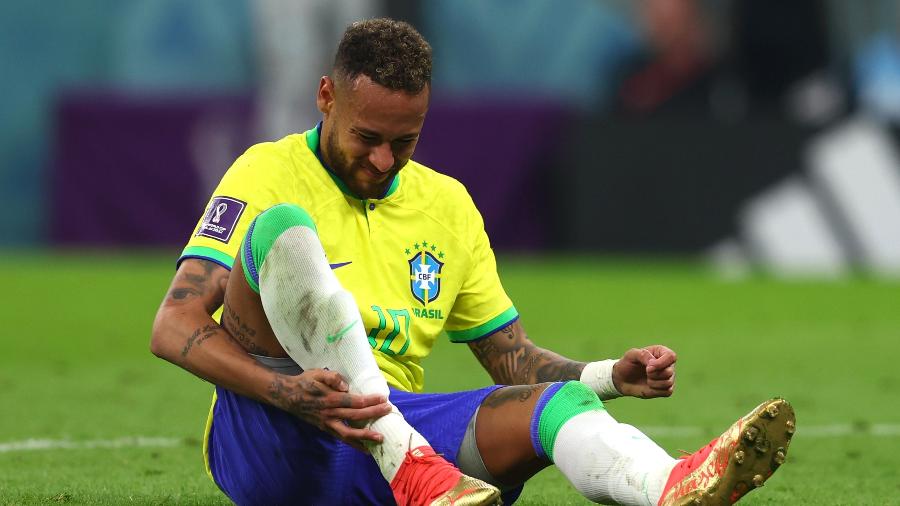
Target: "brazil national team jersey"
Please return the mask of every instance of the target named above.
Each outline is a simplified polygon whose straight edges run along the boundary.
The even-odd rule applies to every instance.
[[[318,156],[319,131],[316,127],[302,134],[294,134],[275,142],[255,145],[238,158],[222,179],[180,259],[205,258],[231,269],[249,224],[261,212],[278,203],[292,203],[302,207],[313,217],[328,260],[341,284],[355,296],[378,365],[391,386],[408,391],[421,392],[425,381],[421,361],[429,354],[442,329],[452,342],[471,342],[495,332],[519,317],[502,287],[481,217],[464,187],[457,181],[410,160],[398,174],[383,198],[360,200],[335,176],[322,165]]]

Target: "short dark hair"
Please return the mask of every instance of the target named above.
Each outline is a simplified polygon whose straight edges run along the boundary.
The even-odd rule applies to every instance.
[[[351,81],[360,75],[365,75],[378,84],[392,90],[400,90],[413,94],[419,94],[431,81],[432,59],[432,49],[422,35],[408,23],[387,18],[376,18],[353,23],[346,30],[337,49],[334,62],[334,70],[337,77]]]

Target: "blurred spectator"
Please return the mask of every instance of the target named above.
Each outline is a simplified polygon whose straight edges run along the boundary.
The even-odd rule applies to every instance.
[[[431,0],[422,4],[423,32],[432,42],[435,52],[434,81],[438,93],[488,100],[497,98],[554,102],[580,109],[601,109],[610,103],[624,63],[638,50],[638,38],[631,11],[631,2],[623,0],[559,0],[554,2],[515,0]]]
[[[120,18],[113,24],[114,30],[110,43],[112,83],[118,87],[139,92],[187,93],[232,92],[248,89],[254,79],[250,58],[246,2],[241,0],[135,0],[124,4]]]
[[[822,124],[841,113],[845,105],[844,91],[835,76],[829,38],[828,6],[824,0],[734,0],[731,17],[733,46],[731,57],[748,110],[759,111],[810,124]]]
[[[643,115],[664,109],[668,110],[688,108],[693,112],[708,108],[709,76],[715,60],[714,39],[710,23],[698,0],[643,0],[640,4],[640,19],[644,37],[644,53],[632,63],[632,72],[626,77],[619,90],[619,106],[626,113]]]
[[[277,139],[291,133],[303,131],[315,124],[320,118],[315,99],[320,77],[330,72],[334,50],[345,28],[353,21],[383,15],[382,2],[373,0],[255,0],[253,4],[255,11],[257,50],[261,74],[259,84],[260,137],[264,139]]]

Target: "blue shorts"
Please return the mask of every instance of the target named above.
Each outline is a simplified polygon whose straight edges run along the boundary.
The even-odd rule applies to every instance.
[[[206,444],[209,470],[217,486],[237,505],[283,505],[292,504],[333,505],[394,504],[392,492],[371,456],[364,454],[316,428],[277,408],[241,396],[218,387]],[[485,398],[498,387],[492,386],[477,390],[443,394],[417,394],[396,390],[391,390],[390,399],[400,410],[408,422],[430,442],[435,450],[454,464],[469,421]],[[521,486],[503,495],[504,503],[512,503],[522,491]]]

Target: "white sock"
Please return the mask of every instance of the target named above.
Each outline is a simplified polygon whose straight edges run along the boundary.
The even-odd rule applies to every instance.
[[[375,361],[353,296],[341,286],[329,265],[315,231],[305,226],[294,226],[281,233],[267,253],[259,274],[260,294],[265,312],[278,341],[293,360],[304,369],[325,368],[338,372],[347,380],[351,394],[380,394],[387,398],[389,393],[388,386]],[[408,449],[431,445],[416,430],[407,423],[395,406],[391,413],[368,424],[369,428],[385,436],[382,444],[368,446],[386,480],[391,483]]]
[[[595,502],[606,504],[637,505],[655,506],[660,498],[663,488],[676,461],[650,439],[634,427],[616,422],[606,411],[597,410],[582,413],[568,420],[559,431],[553,446],[553,458],[557,467],[586,498]]]

